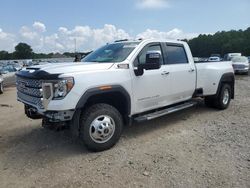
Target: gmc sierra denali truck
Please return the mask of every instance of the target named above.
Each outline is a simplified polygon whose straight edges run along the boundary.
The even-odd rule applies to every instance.
[[[234,98],[234,73],[231,62],[212,62],[194,63],[191,52],[187,43],[179,41],[157,40],[138,40],[134,41],[122,40],[107,44],[88,55],[79,63],[64,63],[60,64],[35,66],[20,71],[16,74],[17,90],[17,100],[24,103],[26,115],[30,118],[43,118],[43,121],[48,123],[63,122],[69,125],[72,132],[80,137],[88,149],[94,151],[101,151],[111,148],[119,139],[124,125],[130,124],[134,121],[142,121],[149,120],[180,110],[193,106],[195,103],[193,98],[198,97],[204,98],[206,104],[210,107],[221,109],[225,109],[229,106],[230,100]]]

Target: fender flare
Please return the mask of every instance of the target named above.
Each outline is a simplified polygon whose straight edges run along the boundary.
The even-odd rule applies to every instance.
[[[92,88],[87,90],[81,97],[76,106],[76,109],[80,109],[84,107],[86,103],[91,96],[104,94],[116,92],[120,93],[126,98],[127,106],[126,106],[128,114],[130,114],[131,110],[131,99],[129,94],[124,87],[123,87],[119,85],[109,85],[106,89],[102,89],[101,90],[102,86],[98,87]],[[105,87],[107,86],[103,86],[104,88]]]
[[[234,73],[226,73],[222,75],[220,79],[216,94],[216,98],[218,96],[220,92],[220,88],[221,88],[223,83],[225,83],[225,82],[230,84],[231,86],[232,91],[232,95],[231,98],[234,99],[235,90],[234,85],[235,87],[235,77]]]
[[[105,90],[99,89],[103,86],[89,89],[82,95],[76,106],[76,109],[73,117],[70,123],[70,125],[71,133],[76,136],[79,136],[80,123],[80,119],[82,112],[82,107],[83,109],[88,100],[91,96],[105,94],[109,93],[118,92],[122,94],[126,99],[126,101],[127,107],[126,105],[128,115],[130,114],[131,110],[131,99],[129,94],[124,87],[123,87],[119,85],[111,85],[107,88],[109,89],[103,89]]]

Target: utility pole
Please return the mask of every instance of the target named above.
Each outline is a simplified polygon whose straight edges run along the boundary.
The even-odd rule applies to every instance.
[[[75,47],[75,55],[76,53],[76,38],[74,39]]]

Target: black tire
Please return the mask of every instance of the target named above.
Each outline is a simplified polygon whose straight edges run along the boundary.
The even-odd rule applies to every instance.
[[[229,105],[231,100],[232,92],[231,86],[228,84],[223,84],[221,87],[221,88],[219,92],[219,94],[215,99],[214,107],[218,109],[223,110],[227,108],[228,108]],[[226,92],[228,92],[228,97],[224,96],[226,95]],[[225,97],[229,99],[227,100],[225,100]]]
[[[0,94],[3,94],[4,90],[3,87],[3,83],[0,83]]]
[[[97,152],[100,151],[106,150],[114,146],[118,141],[121,135],[123,127],[123,122],[122,117],[118,110],[112,106],[107,104],[100,103],[89,107],[82,114],[80,120],[80,137],[83,141],[88,150]],[[93,121],[99,121],[97,128],[94,125]],[[109,121],[110,119],[110,123],[105,122],[104,120],[107,116]],[[99,140],[95,139],[93,135],[98,136],[100,136]],[[109,134],[105,138],[103,134]],[[100,131],[102,131],[102,136],[100,132]],[[107,140],[105,142],[105,139],[109,139]],[[108,127],[103,127],[106,126]]]

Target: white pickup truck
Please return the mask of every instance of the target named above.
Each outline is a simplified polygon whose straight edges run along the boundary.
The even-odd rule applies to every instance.
[[[17,90],[17,99],[25,104],[25,114],[32,119],[43,118],[44,122],[63,122],[69,125],[72,131],[80,137],[84,142],[88,149],[95,151],[100,151],[111,148],[119,139],[124,125],[130,124],[134,121],[141,121],[148,120],[193,106],[195,103],[193,98],[198,97],[204,98],[206,105],[220,109],[225,109],[229,106],[230,100],[234,98],[234,73],[231,62],[207,62],[195,64],[190,50],[187,43],[179,41],[157,40],[143,40],[133,41],[121,40],[104,46],[98,49],[87,56],[78,63],[64,63],[60,64],[35,66],[20,71],[16,74]]]

